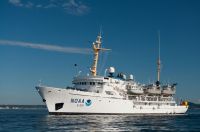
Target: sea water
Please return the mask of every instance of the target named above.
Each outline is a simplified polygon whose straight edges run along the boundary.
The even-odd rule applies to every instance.
[[[151,115],[49,115],[45,108],[25,109],[21,108],[17,108],[13,109],[0,109],[0,131],[4,132],[9,132],[40,131],[48,132],[63,131],[186,131],[184,132],[193,131],[200,131],[200,109],[191,109],[184,115],[178,115],[174,116],[170,115],[163,116],[155,115],[149,116]]]

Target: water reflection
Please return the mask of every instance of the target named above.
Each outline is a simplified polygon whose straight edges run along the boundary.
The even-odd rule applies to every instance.
[[[149,130],[158,131],[200,131],[200,110],[196,110],[190,111],[188,115],[173,116],[149,116],[145,115],[145,116],[141,115],[135,116],[137,115],[61,115],[48,115],[47,111],[41,110],[0,110],[0,131],[45,131],[43,132],[50,131],[151,131]]]
[[[48,127],[46,128],[51,131],[58,130],[73,130],[102,131],[102,130],[109,131],[127,131],[156,130],[176,130],[176,128],[170,126],[174,119],[172,118],[176,118],[178,117],[170,116],[146,116],[120,115],[64,115],[60,116],[48,115],[43,118],[44,125]]]

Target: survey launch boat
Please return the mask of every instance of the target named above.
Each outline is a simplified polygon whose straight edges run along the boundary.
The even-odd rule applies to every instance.
[[[187,111],[188,107],[187,102],[181,103],[177,103],[174,98],[175,92],[175,84],[162,86],[160,82],[160,55],[159,55],[157,72],[158,78],[156,83],[146,85],[138,83],[134,78],[132,74],[128,75],[128,77],[122,73],[117,74],[114,67],[110,67],[105,70],[106,74],[102,76],[97,74],[97,67],[99,55],[99,51],[105,51],[110,49],[101,48],[101,35],[99,34],[96,40],[93,44],[94,60],[91,68],[90,69],[90,74],[84,75],[78,75],[74,77],[72,82],[74,86],[64,88],[60,88],[52,87],[41,85],[36,86],[36,88],[42,98],[43,101],[46,105],[50,114],[174,114],[183,114]]]

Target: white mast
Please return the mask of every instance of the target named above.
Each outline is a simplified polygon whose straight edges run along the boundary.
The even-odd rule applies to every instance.
[[[158,49],[158,55],[157,68],[157,82],[159,86],[160,80],[160,74],[161,66],[160,68],[161,63],[160,56],[160,31],[158,31],[158,42],[159,46],[158,44],[159,51]]]

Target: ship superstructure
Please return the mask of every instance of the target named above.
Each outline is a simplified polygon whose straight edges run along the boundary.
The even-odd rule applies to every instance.
[[[93,48],[94,56],[93,64],[90,69],[90,74],[83,76],[81,75],[75,76],[72,82],[74,86],[65,88],[59,88],[44,86],[40,85],[36,87],[43,100],[46,104],[50,114],[153,114],[183,114],[187,111],[188,107],[187,103],[181,103],[185,105],[181,105],[177,104],[173,96],[175,95],[176,87],[175,89],[176,84],[168,85],[160,85],[160,56],[159,54],[157,74],[158,78],[156,83],[146,85],[138,83],[134,78],[135,77],[131,74],[127,76],[122,73],[116,73],[114,67],[109,67],[105,76],[101,76],[97,74],[97,68],[99,53],[100,50],[110,50],[101,47],[101,34],[99,34],[96,40],[93,44]]]

